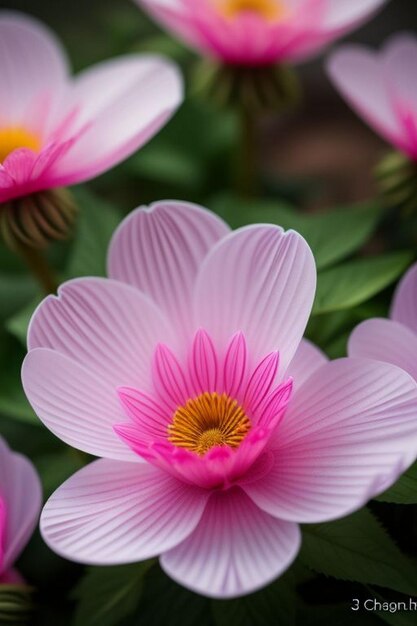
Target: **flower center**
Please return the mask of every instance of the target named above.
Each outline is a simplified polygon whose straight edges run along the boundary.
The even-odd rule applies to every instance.
[[[195,398],[188,400],[186,404],[176,410],[172,421],[168,428],[168,438],[170,442],[179,447],[186,448],[203,456],[207,451],[216,446],[226,446],[237,448],[251,428],[251,422],[238,402],[225,394],[211,393],[206,392]]]
[[[41,144],[40,138],[36,134],[29,131],[22,127],[16,126],[13,126],[0,129],[0,163],[4,162],[4,161],[10,153],[19,148],[26,148],[35,151],[39,151]]]
[[[224,16],[228,18],[234,18],[244,13],[250,13],[255,14],[269,21],[275,21],[281,19],[287,12],[284,3],[279,0],[216,0],[216,5]]]

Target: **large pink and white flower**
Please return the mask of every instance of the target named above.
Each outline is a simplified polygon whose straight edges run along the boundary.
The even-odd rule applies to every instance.
[[[151,14],[159,23],[202,54],[217,58],[226,63],[251,66],[268,65],[286,61],[301,61],[321,51],[326,45],[362,24],[384,4],[385,0],[294,0],[135,0],[138,4]]]
[[[10,450],[4,440],[0,436],[0,584],[19,584],[23,581],[19,573],[14,569],[14,565],[28,542],[37,524],[42,502],[42,497],[40,481],[34,467],[25,457]]]
[[[23,365],[23,382],[28,399],[44,424],[66,443],[101,458],[81,470],[59,488],[44,507],[40,528],[47,543],[62,556],[81,562],[104,565],[136,561],[160,555],[161,567],[180,584],[211,597],[231,597],[252,592],[276,578],[290,565],[300,548],[299,524],[336,519],[357,509],[392,484],[417,456],[417,384],[408,374],[392,365],[354,358],[329,362],[320,351],[302,338],[315,295],[316,269],[311,250],[300,234],[271,225],[254,225],[232,232],[217,216],[197,206],[178,202],[164,202],[134,211],[112,237],[108,263],[110,279],[87,278],[70,281],[42,303],[33,316],[28,335],[29,352]]]
[[[417,381],[417,263],[408,270],[399,284],[395,293],[390,313],[390,319],[378,318],[367,320],[356,327],[349,340],[349,354],[355,357],[369,358],[391,363],[405,370]]]
[[[182,100],[182,83],[178,70],[171,62],[153,55],[131,55],[104,62],[71,77],[67,58],[60,44],[49,30],[34,19],[17,13],[2,11],[0,15],[0,64],[1,86],[0,123],[0,203],[38,191],[79,183],[97,176],[123,160],[143,145],[165,124]]]
[[[366,122],[389,142],[411,158],[417,161],[417,90],[415,77],[417,60],[417,37],[409,34],[397,34],[388,41],[381,51],[377,53],[358,45],[343,46],[330,57],[328,71],[333,83],[353,108]]]

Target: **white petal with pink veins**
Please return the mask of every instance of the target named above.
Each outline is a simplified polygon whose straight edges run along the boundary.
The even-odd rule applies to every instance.
[[[175,548],[163,554],[160,560],[162,567],[168,575],[181,584],[198,593],[215,598],[230,598],[250,593],[270,583],[288,568],[297,554],[300,546],[300,532],[297,525],[278,520],[261,511],[244,493],[237,489],[212,495],[196,529],[189,537]]]
[[[195,487],[191,487],[148,465],[124,463],[102,459],[92,463],[78,472],[68,480],[54,493],[45,506],[41,519],[41,532],[47,544],[57,553],[70,560],[98,565],[108,565],[134,562],[156,556],[178,544],[193,532],[200,519],[206,504],[208,493]]]
[[[23,364],[22,375],[23,386],[27,397],[37,415],[50,430],[67,444],[91,454],[104,457],[132,461],[141,459],[131,453],[128,447],[122,443],[112,427],[125,418],[125,413],[119,400],[116,387],[110,386],[100,375],[89,370],[84,366],[65,355],[49,349],[39,348],[33,350],[27,355]]]
[[[193,287],[201,264],[209,251],[219,240],[230,232],[229,227],[214,214],[200,207],[188,203],[167,201],[157,203],[148,208],[140,208],[133,212],[120,226],[113,237],[109,252],[109,276],[135,286],[152,297],[155,302],[164,310],[176,327],[189,337],[191,328],[191,300]]]
[[[81,278],[64,283],[58,290],[58,297],[49,296],[37,308],[32,318],[28,333],[28,344],[29,350],[39,347],[52,349],[69,356],[97,375],[114,390],[119,386],[132,386],[147,389],[151,383],[151,370],[153,355],[159,341],[166,341],[171,344],[175,343],[173,330],[159,309],[148,297],[132,287],[112,280],[97,278]]]
[[[224,348],[233,334],[240,331],[244,333],[253,366],[272,351],[279,351],[282,371],[286,369],[300,342],[310,313],[315,293],[316,273],[314,258],[308,245],[300,235],[292,231],[285,233],[279,227],[257,225],[239,229],[218,243],[206,259],[198,275],[194,297],[195,323],[209,332],[216,346]]]
[[[286,372],[286,377],[291,377],[294,381],[294,387],[298,388],[319,368],[323,365],[328,362],[327,356],[316,346],[306,339],[303,339],[300,344]]]
[[[261,480],[243,486],[255,503],[267,512],[281,519],[307,523],[320,522],[341,517],[362,507],[367,501],[392,485],[417,458],[417,385],[407,373],[392,365],[369,360],[352,358],[330,362],[319,369],[296,391],[285,416],[278,428],[271,446],[275,456],[275,464],[271,472]]]

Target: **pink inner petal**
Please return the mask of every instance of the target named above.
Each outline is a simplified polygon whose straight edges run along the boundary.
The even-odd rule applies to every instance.
[[[161,344],[156,347],[153,364],[153,371],[154,385],[162,401],[168,406],[173,408],[184,405],[190,397],[190,391],[189,382],[187,381],[182,368],[176,357],[167,346]]]
[[[200,329],[195,336],[190,357],[189,369],[193,388],[196,393],[213,392],[218,388],[218,363],[215,349],[212,340],[204,330]]]
[[[223,377],[218,375],[218,365],[221,361],[208,334],[202,328],[196,334],[188,360],[188,367],[184,368],[167,346],[159,344],[154,355],[154,395],[130,387],[119,387],[118,392],[121,403],[131,422],[115,424],[114,431],[133,452],[157,467],[188,483],[209,489],[226,489],[241,480],[267,447],[288,406],[292,390],[292,379],[274,388],[279,359],[278,353],[269,354],[256,368],[246,383],[246,343],[243,334],[239,333],[228,342],[223,368]],[[203,454],[196,453],[191,446],[178,447],[169,440],[169,425],[174,423],[174,414],[191,400],[197,400],[200,395],[211,394],[224,395],[224,388],[242,390],[237,397],[227,396],[240,405],[252,423],[251,428],[235,448],[225,444],[210,448]]]
[[[249,410],[252,415],[255,415],[266,398],[276,377],[279,363],[279,352],[274,352],[267,356],[258,366],[255,370],[248,384],[245,395],[244,401],[244,405]]]
[[[232,397],[239,397],[244,380],[246,376],[247,368],[247,350],[245,338],[242,332],[235,334],[229,344],[227,349],[223,367],[223,384],[225,393]]]

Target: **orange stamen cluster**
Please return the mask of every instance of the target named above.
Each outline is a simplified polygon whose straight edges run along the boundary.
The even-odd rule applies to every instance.
[[[0,128],[0,163],[4,162],[8,155],[15,150],[21,148],[26,148],[38,152],[41,147],[41,142],[39,137],[34,133],[25,129],[25,128],[17,126],[9,126],[11,127]]]
[[[188,400],[186,404],[176,410],[172,421],[168,428],[168,440],[176,446],[188,449],[200,455],[204,455],[207,451],[216,446],[228,446],[234,448],[238,447],[250,429],[251,424],[243,409],[236,400],[231,398],[225,394],[211,393],[206,392],[195,398]]]
[[[269,21],[275,21],[281,19],[285,14],[287,10],[283,3],[278,0],[216,0],[217,7],[225,17],[232,19],[244,13],[252,13],[260,16]]]

